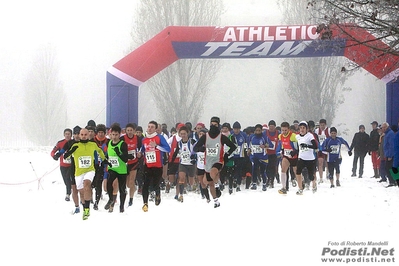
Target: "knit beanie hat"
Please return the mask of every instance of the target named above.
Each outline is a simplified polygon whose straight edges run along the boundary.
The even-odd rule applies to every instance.
[[[241,129],[241,126],[239,122],[237,121],[233,123],[233,129]]]
[[[81,129],[81,127],[77,125],[77,127],[76,125],[73,129],[73,134],[79,134]]]
[[[214,122],[218,123],[219,126],[220,124],[220,118],[215,116],[211,118],[210,122]]]

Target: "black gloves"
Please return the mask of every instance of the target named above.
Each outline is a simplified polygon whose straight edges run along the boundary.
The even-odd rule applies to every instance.
[[[103,162],[102,160],[101,167],[105,167],[107,165],[110,167],[112,167],[112,165],[106,158]]]
[[[332,152],[332,151],[331,147],[328,148],[324,151],[328,152]]]
[[[65,153],[65,150],[63,149],[61,149],[57,151],[58,152],[54,154],[53,159],[57,161],[60,157],[61,155]]]
[[[392,172],[395,174],[399,173],[398,172],[398,168],[396,167],[392,167]]]
[[[206,150],[205,146],[200,147],[198,148],[198,152],[205,152]]]
[[[353,152],[352,154],[352,151],[349,150],[348,153],[349,156],[352,156]]]
[[[301,143],[300,146],[302,148],[308,148],[308,144],[304,143]]]
[[[190,159],[191,159],[190,163],[193,165],[195,165],[197,162],[197,154],[191,154]]]
[[[67,158],[78,149],[78,146],[74,146],[64,154],[64,158]]]
[[[61,155],[61,154],[57,152],[58,153],[54,154],[53,159],[57,161]]]
[[[297,155],[297,151],[296,150],[292,150],[290,153],[291,157],[295,157]]]

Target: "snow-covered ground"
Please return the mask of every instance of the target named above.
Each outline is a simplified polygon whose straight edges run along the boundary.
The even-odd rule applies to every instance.
[[[362,265],[367,263],[351,261],[359,259],[395,259],[395,262],[369,263],[373,265],[395,265],[399,259],[398,254],[361,256],[339,255],[331,256],[334,250],[367,248],[370,252],[373,248],[369,241],[386,243],[378,247],[389,250],[398,248],[399,240],[398,225],[399,187],[386,188],[374,178],[370,178],[373,174],[370,157],[366,156],[365,173],[362,179],[350,177],[352,158],[345,154],[341,168],[341,187],[331,189],[326,182],[320,185],[317,194],[307,190],[302,197],[295,194],[296,189],[291,189],[286,196],[278,194],[279,184],[265,192],[245,190],[229,195],[226,190],[220,199],[221,207],[214,210],[212,203],[208,204],[197,194],[188,194],[182,204],[173,199],[174,191],[170,194],[162,194],[161,206],[156,206],[151,201],[148,213],[142,212],[142,198],[137,194],[133,206],[126,209],[125,213],[119,214],[117,206],[114,213],[108,213],[103,207],[108,199],[105,194],[98,211],[91,210],[89,220],[83,221],[81,214],[72,215],[73,203],[64,201],[65,191],[58,165],[49,155],[51,147],[24,149],[4,149],[0,151],[0,163],[2,171],[0,178],[0,199],[3,204],[0,221],[0,265],[123,265],[222,265],[318,265],[335,264],[339,262],[322,262],[323,258],[349,259],[350,264]],[[322,252],[329,249],[330,253],[323,256]]]

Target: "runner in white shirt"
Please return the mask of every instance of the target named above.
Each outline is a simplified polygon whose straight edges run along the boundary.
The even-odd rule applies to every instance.
[[[296,195],[302,195],[303,191],[302,176],[302,170],[307,167],[309,178],[313,183],[313,192],[317,191],[316,190],[316,183],[314,179],[315,159],[316,159],[314,151],[316,149],[318,149],[318,144],[312,133],[308,132],[308,125],[306,121],[301,121],[299,124],[299,134],[296,135],[297,140],[299,149],[298,160],[296,172],[296,177],[299,189]]]
[[[179,135],[181,139],[178,143],[172,158],[172,162],[176,158],[179,153],[180,159],[178,169],[178,181],[179,189],[176,189],[176,194],[175,199],[183,203],[183,195],[187,177],[191,186],[194,184],[194,180],[196,167],[195,163],[191,160],[195,158],[192,156],[193,146],[196,142],[191,138],[189,136],[190,130],[186,126],[182,126],[179,130]]]
[[[316,128],[314,132],[318,135],[319,145],[319,147],[317,155],[318,161],[317,166],[318,164],[319,180],[320,178],[319,183],[323,183],[323,173],[325,168],[326,170],[326,158],[327,154],[322,151],[321,148],[325,139],[329,137],[330,137],[330,130],[331,129],[326,126],[326,119],[320,119],[319,123],[319,127]],[[326,175],[327,177],[328,175],[328,171]]]

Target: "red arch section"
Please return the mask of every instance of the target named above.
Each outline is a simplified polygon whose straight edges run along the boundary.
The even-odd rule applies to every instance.
[[[332,28],[333,32],[333,37],[339,37],[347,39],[346,43],[344,56],[357,64],[378,78],[383,80],[386,83],[394,79],[399,76],[399,57],[392,54],[386,53],[386,52],[390,47],[380,40],[376,38],[366,30],[355,25],[339,25]],[[361,44],[358,44],[360,40]]]
[[[109,72],[131,84],[138,86],[180,58],[228,58],[299,57],[344,56],[353,61],[380,79],[387,78],[386,83],[390,80],[389,74],[394,74],[399,67],[398,62],[399,57],[376,50],[369,49],[369,45],[383,49],[389,48],[386,44],[376,38],[365,30],[354,25],[345,25],[333,28],[332,40],[324,41],[319,40],[315,25],[294,25],[292,26],[261,26],[207,27],[184,27],[172,26],[166,28],[147,42],[113,65]],[[279,47],[290,42],[306,42],[306,45],[311,46],[296,54],[291,53],[269,54],[265,55],[261,53],[248,55],[238,52],[255,49],[261,45]],[[217,53],[210,56],[203,55],[202,51],[209,51],[209,44],[213,45],[212,49],[216,49]],[[229,49],[236,53],[231,53],[224,57],[222,52]],[[364,40],[366,44],[359,44],[353,39]],[[285,49],[293,49],[297,46],[288,45]],[[337,51],[336,46],[341,46],[343,50]],[[325,43],[320,46],[320,42]]]

